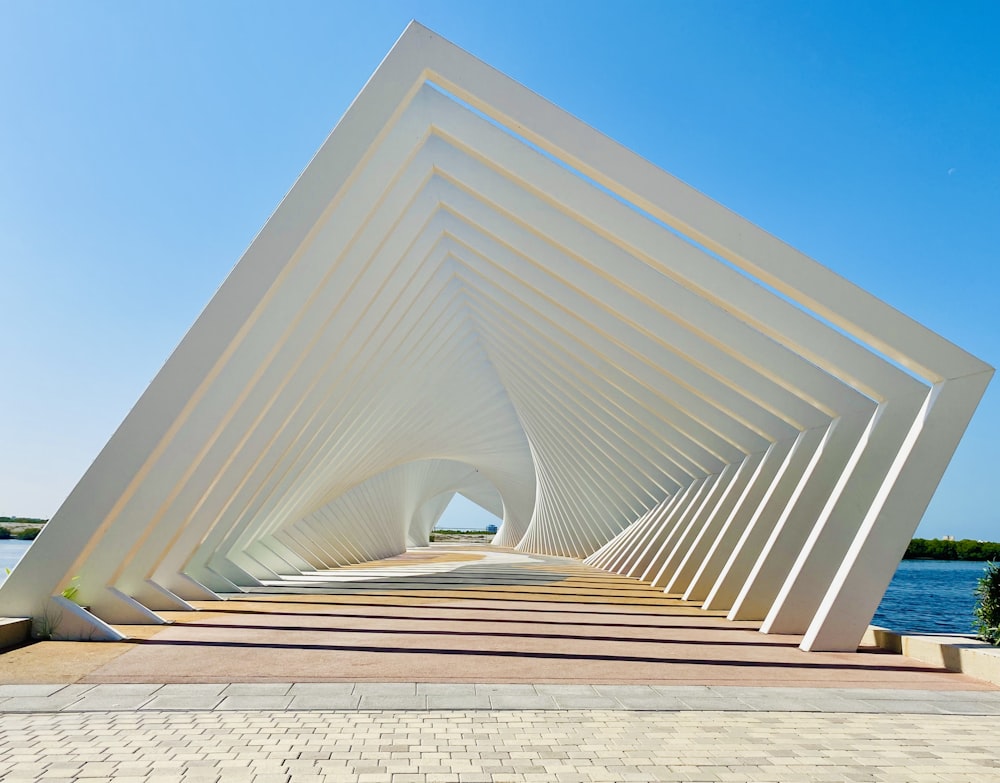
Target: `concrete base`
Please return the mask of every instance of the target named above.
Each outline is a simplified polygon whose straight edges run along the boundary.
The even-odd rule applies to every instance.
[[[20,645],[30,640],[31,632],[31,618],[0,618],[0,650]]]
[[[982,680],[1000,685],[1000,649],[970,637],[949,635],[904,635],[876,626],[869,627],[862,641],[862,646],[875,646]]]

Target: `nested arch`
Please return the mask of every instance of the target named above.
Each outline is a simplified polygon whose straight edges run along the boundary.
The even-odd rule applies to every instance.
[[[992,374],[992,368],[415,23],[401,38],[35,545],[0,591],[8,612],[31,614],[73,575],[93,615],[77,615],[90,634],[115,635],[109,622],[159,622],[156,612],[284,573],[385,557],[416,541],[466,464],[475,467],[503,498],[504,523],[496,542],[528,551],[579,557],[677,591],[735,618],[764,619],[765,629],[802,634],[808,648],[849,649],[858,641]]]

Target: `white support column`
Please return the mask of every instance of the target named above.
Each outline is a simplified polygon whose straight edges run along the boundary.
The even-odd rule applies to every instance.
[[[155,576],[157,584],[186,602],[220,600],[219,595],[188,574],[175,572],[171,573],[157,572]],[[150,608],[157,609],[151,606]]]
[[[648,583],[657,567],[658,560],[671,533],[676,527],[680,520],[695,501],[704,483],[704,479],[696,479],[677,495],[677,502],[670,505],[658,521],[653,534],[645,545],[641,557],[634,565],[634,569],[630,571],[630,575]]]
[[[833,423],[818,452],[816,464],[805,479],[800,493],[786,508],[767,541],[737,598],[729,615],[734,620],[763,619],[771,607],[812,529],[821,522],[824,504],[837,498],[853,467],[852,458],[856,459],[863,447],[862,438],[874,414],[868,410],[844,416]]]
[[[859,529],[867,511],[875,501],[928,396],[924,393],[881,404],[870,426],[863,451],[840,496],[829,500],[831,508],[822,512],[821,523],[814,527],[794,563],[761,627],[761,632],[799,634],[805,632],[816,613]]]
[[[184,575],[189,577],[196,585],[200,585],[214,594],[218,598],[227,593],[236,593],[243,592],[241,587],[216,571],[205,566],[193,564]],[[179,595],[184,595],[185,591],[182,587]]]
[[[652,587],[663,588],[668,577],[665,568],[669,554],[673,551],[680,536],[697,516],[711,496],[712,491],[718,481],[719,475],[712,475],[705,478],[683,513],[679,516],[662,543],[646,571],[652,573],[656,567],[655,575],[650,582]]]
[[[725,567],[704,602],[704,608],[713,610],[730,609],[749,574],[760,551],[810,466],[814,463],[817,451],[826,433],[826,428],[817,428],[800,433],[779,472],[744,531]]]
[[[748,456],[739,463],[739,467],[707,522],[698,532],[696,537],[687,550],[673,574],[664,587],[664,592],[682,594],[687,591],[697,571],[705,561],[723,526],[730,517],[764,457],[764,451]]]
[[[721,500],[726,494],[739,468],[739,464],[729,464],[717,477],[710,490],[705,496],[697,511],[674,539],[674,544],[661,565],[654,583],[663,587],[665,592],[669,592],[666,586],[671,582],[680,563],[700,533],[711,520]]]
[[[943,473],[969,422],[977,404],[992,376],[992,371],[951,380],[937,385],[930,393],[903,445],[875,502],[863,521],[857,535],[843,558],[830,586],[802,641],[801,648],[808,651],[856,651],[870,618],[874,613],[893,574],[881,565],[899,561],[936,488],[937,478]],[[908,460],[919,460],[926,473],[902,470]]]
[[[691,583],[682,596],[684,600],[702,601],[706,599],[730,558],[739,540],[784,462],[796,439],[785,439],[773,443],[762,458],[734,508],[720,530],[708,553],[692,578]]]
[[[656,509],[661,506],[657,505],[647,511],[624,530],[606,544],[584,560],[585,564],[591,565],[608,571],[617,573],[622,559],[626,557],[650,525],[650,519]]]
[[[175,593],[151,580],[147,580],[144,584],[138,586],[129,591],[128,595],[143,606],[153,612],[168,611],[193,611],[194,607]]]
[[[660,538],[673,515],[675,509],[683,503],[682,492],[679,492],[656,507],[651,515],[642,538],[630,552],[627,562],[623,563],[619,573],[634,578],[639,578],[654,555]]]

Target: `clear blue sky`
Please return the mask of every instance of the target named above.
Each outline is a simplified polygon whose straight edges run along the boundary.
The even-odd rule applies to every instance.
[[[995,3],[849,2],[455,2],[5,2],[0,9],[0,513],[49,517],[88,466],[410,19],[417,19],[644,156],[994,365],[1000,362],[1000,265],[1000,5]],[[997,503],[1000,385],[991,387],[920,529],[920,534],[1000,539]]]

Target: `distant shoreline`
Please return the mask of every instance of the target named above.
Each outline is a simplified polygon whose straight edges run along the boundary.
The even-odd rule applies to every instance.
[[[905,560],[927,560],[987,562],[1000,560],[1000,543],[965,539],[956,540],[952,538],[946,539],[929,539],[913,538],[908,546],[903,558]]]
[[[983,562],[1000,561],[1000,543],[967,539],[933,539],[913,538],[903,556],[902,560],[926,560]],[[47,523],[47,519],[6,516],[0,518],[0,540],[33,540]],[[491,542],[496,533],[481,528],[451,528],[431,531],[431,539],[435,541],[467,541],[471,543]]]
[[[48,520],[18,517],[0,517],[0,540],[8,539],[23,540],[34,540]]]

